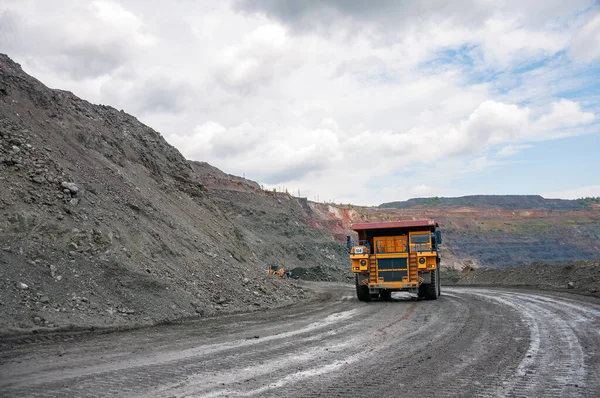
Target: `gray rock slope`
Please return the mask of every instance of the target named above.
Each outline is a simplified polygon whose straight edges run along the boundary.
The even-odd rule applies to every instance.
[[[348,261],[342,245],[335,243],[329,232],[309,227],[307,223],[309,209],[290,196],[267,194],[254,185],[254,192],[223,187],[207,188],[203,182],[208,174],[223,173],[211,167],[188,161],[157,132],[141,123],[131,115],[108,106],[90,104],[69,92],[50,89],[28,75],[7,56],[0,54],[0,289],[0,333],[49,328],[126,327],[222,313],[257,310],[290,304],[306,297],[306,292],[291,281],[266,276],[265,265],[286,263],[287,268],[325,266],[324,278],[340,275]]]

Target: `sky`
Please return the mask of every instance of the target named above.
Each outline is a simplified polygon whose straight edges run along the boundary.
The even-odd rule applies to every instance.
[[[483,194],[539,194],[549,198],[575,198],[600,195],[600,3],[588,0],[504,1],[481,0],[431,1],[284,0],[176,1],[128,0],[114,1],[38,0],[1,0],[0,5],[0,50],[21,64],[24,70],[52,88],[66,89],[91,102],[121,108],[158,131],[188,159],[205,161],[229,173],[255,180],[266,189],[286,190],[311,200],[368,205],[419,197]]]

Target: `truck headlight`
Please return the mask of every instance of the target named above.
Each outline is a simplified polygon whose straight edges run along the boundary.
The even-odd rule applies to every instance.
[[[362,266],[365,266],[366,264],[366,260],[362,259],[360,262],[361,267]]]
[[[426,258],[423,257],[419,258],[419,262],[420,264],[424,264],[425,263],[425,259]]]

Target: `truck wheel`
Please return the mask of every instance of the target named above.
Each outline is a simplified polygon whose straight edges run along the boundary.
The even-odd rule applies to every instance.
[[[427,284],[422,284],[419,288],[418,293],[418,297],[427,299],[428,300],[436,300],[439,295],[439,285],[440,287],[439,280],[440,280],[439,275],[439,269],[434,269],[436,270],[431,271],[431,283]]]
[[[421,284],[418,288],[417,293],[417,297],[420,299],[425,298],[426,295],[425,291],[428,285],[424,284]]]
[[[393,293],[389,290],[381,290],[379,294],[382,301],[383,300],[391,300],[391,293]]]
[[[440,259],[438,258],[436,262],[437,267],[437,279],[436,277],[438,288],[438,297],[441,296],[441,275],[439,269],[440,271]]]
[[[356,292],[358,300],[361,301],[367,302],[371,301],[371,295],[370,295],[368,286],[364,285],[360,285],[358,279],[358,275],[355,275],[355,280]]]

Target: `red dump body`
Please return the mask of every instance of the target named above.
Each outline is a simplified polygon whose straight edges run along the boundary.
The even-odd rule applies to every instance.
[[[383,222],[361,223],[352,224],[351,229],[355,231],[363,230],[376,229],[408,228],[421,227],[440,227],[436,220],[427,219],[425,220],[409,220],[405,221]]]

